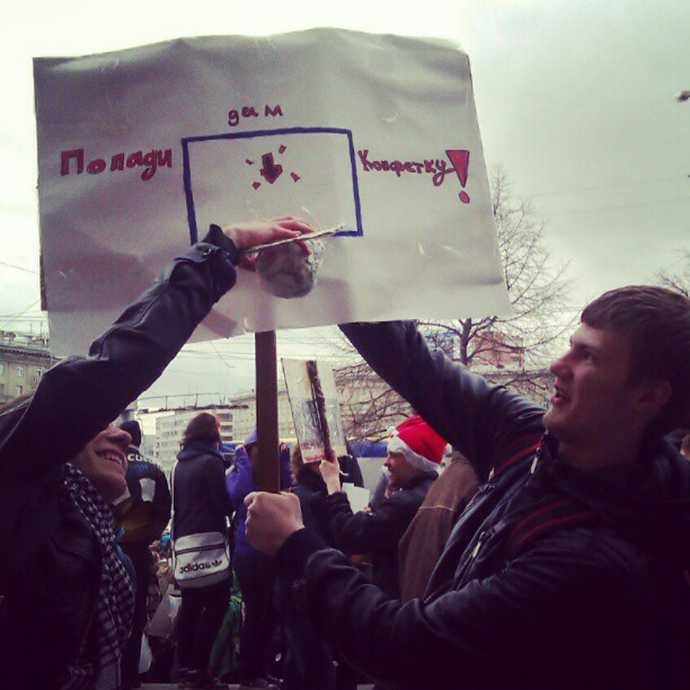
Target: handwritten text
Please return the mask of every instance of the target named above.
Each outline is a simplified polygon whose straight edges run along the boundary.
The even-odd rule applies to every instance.
[[[126,169],[143,167],[144,169],[141,174],[141,179],[146,181],[151,179],[159,167],[172,167],[172,149],[164,150],[153,150],[146,153],[139,151],[126,155],[122,153],[111,156],[109,171],[122,171]],[[61,155],[61,175],[65,176],[76,170],[77,175],[84,173],[84,148],[67,151],[63,151]],[[86,165],[86,173],[93,175],[97,175],[105,171],[108,166],[104,158],[96,158]],[[73,160],[75,165],[70,165]]]

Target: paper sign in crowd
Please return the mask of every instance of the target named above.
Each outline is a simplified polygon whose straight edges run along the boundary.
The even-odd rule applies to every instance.
[[[340,402],[332,370],[327,362],[287,359],[282,359],[282,366],[296,433],[304,463],[311,463],[330,459],[326,446],[326,436],[329,445],[338,457],[346,454],[345,435],[340,409]],[[319,397],[321,397],[321,413],[319,409]],[[322,416],[326,419],[322,423]]]
[[[260,288],[257,277],[246,273],[195,333],[196,340],[263,330],[411,317],[448,318],[505,313],[508,307],[491,213],[491,204],[467,55],[447,41],[320,29],[261,38],[234,36],[183,39],[123,51],[76,58],[39,58],[34,63],[38,141],[42,265],[52,347],[57,354],[81,353],[154,278],[171,259],[206,233],[208,226],[282,215],[300,216],[318,228],[343,227],[328,245],[315,289],[307,297],[281,301]]]

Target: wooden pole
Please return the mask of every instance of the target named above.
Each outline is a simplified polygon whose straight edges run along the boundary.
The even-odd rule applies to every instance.
[[[260,491],[280,492],[280,474],[278,420],[277,365],[276,336],[275,331],[255,334],[256,394],[256,409],[258,444],[258,461],[256,469],[257,479]]]

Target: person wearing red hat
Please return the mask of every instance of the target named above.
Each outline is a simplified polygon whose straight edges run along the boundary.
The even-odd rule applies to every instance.
[[[340,474],[337,463],[322,462],[320,468],[328,489],[328,495],[325,499],[329,530],[337,547],[347,554],[372,554],[374,583],[390,596],[398,599],[400,590],[398,572],[398,543],[421,505],[430,487],[437,477],[438,471],[447,443],[419,416],[413,416],[402,423],[392,432],[388,442],[388,455],[385,465],[389,472],[389,487],[393,492],[379,507],[369,512],[361,511],[353,514],[347,495],[341,491]]]

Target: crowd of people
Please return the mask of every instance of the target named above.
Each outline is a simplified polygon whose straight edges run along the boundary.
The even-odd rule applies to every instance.
[[[256,482],[257,434],[236,449],[234,463],[227,467],[216,417],[202,412],[188,424],[170,479],[140,453],[141,431],[135,422],[112,423],[129,403],[156,380],[212,307],[237,282],[237,267],[253,268],[251,248],[279,239],[297,239],[311,227],[289,217],[212,230],[183,256],[93,344],[88,357],[67,358],[47,372],[34,392],[0,407],[0,677],[5,688],[137,688],[143,656],[148,655],[154,677],[187,688],[215,688],[230,680],[248,688],[351,690],[364,680],[382,688],[685,688],[690,686],[690,468],[686,430],[690,422],[690,301],[683,295],[658,287],[626,287],[606,293],[586,307],[566,353],[551,366],[556,388],[547,411],[501,386],[494,386],[431,350],[412,322],[343,325],[342,330],[372,368],[418,411],[389,435],[385,481],[365,511],[353,511],[345,484],[364,484],[354,453],[306,464],[299,447],[281,447],[281,494],[263,493]],[[161,615],[170,623],[180,601],[174,624],[157,642],[146,636]],[[439,472],[447,446],[453,449],[449,463]]]

